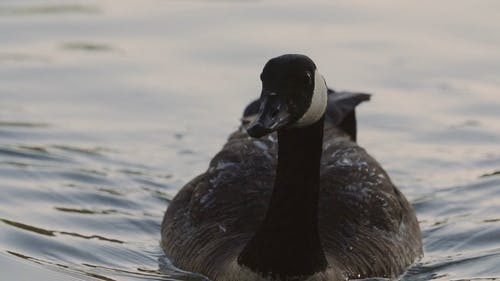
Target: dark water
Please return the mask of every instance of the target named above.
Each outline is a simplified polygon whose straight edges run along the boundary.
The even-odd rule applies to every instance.
[[[168,201],[185,182],[205,169],[209,160],[236,126],[242,108],[259,93],[258,73],[268,58],[284,53],[297,52],[309,54],[315,61],[332,88],[374,92],[373,101],[361,107],[359,113],[359,140],[385,167],[416,208],[424,235],[425,257],[404,276],[402,280],[500,280],[500,4],[496,1],[448,1],[417,3],[352,1],[334,4],[327,1],[291,2],[244,1],[238,2],[128,1],[4,1],[0,3],[0,234],[0,280],[69,280],[199,280],[203,278],[174,270],[159,248],[160,222]]]

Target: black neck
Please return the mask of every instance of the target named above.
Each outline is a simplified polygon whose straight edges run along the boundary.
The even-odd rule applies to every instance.
[[[324,270],[327,264],[321,244],[318,232],[318,217],[317,219],[320,165],[322,146],[324,118],[313,124],[305,127],[278,131],[278,161],[277,170],[272,197],[264,221],[254,236],[245,247],[237,260],[240,264],[260,273],[282,279],[288,276],[305,276]]]

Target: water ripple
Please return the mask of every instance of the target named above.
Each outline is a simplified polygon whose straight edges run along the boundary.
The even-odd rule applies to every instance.
[[[43,5],[30,5],[8,6],[0,6],[0,16],[16,16],[25,15],[23,16],[36,15],[61,14],[73,13],[94,14],[100,12],[99,7],[95,6],[88,5],[66,4],[45,4]]]
[[[48,230],[41,228],[22,223],[9,220],[0,218],[0,221],[11,226],[24,230],[47,236],[65,235],[81,238],[88,239],[95,239],[115,243],[123,244],[124,242],[116,239],[112,239],[108,238],[98,235],[84,235],[72,232],[62,231]]]

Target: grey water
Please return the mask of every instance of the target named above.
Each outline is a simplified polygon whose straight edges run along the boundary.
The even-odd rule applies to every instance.
[[[359,143],[378,159],[415,207],[423,233],[425,256],[403,275],[401,280],[500,280],[500,1],[319,1],[154,1],[2,0],[0,8],[0,280],[205,280],[199,276],[175,269],[159,247],[161,218],[169,201],[188,180],[204,170],[231,131],[236,130],[243,107],[259,95],[259,72],[269,58],[286,53],[305,53],[314,59],[330,87],[341,90],[365,91],[373,94],[372,101],[359,107]]]

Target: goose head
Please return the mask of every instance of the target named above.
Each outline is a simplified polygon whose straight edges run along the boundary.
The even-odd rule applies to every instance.
[[[247,133],[252,137],[260,137],[281,129],[287,129],[299,127],[304,127],[313,124],[322,118],[325,112],[327,104],[327,87],[324,78],[317,70],[316,66],[312,60],[305,55],[293,54],[287,54],[269,60],[264,67],[260,77],[262,84],[262,91],[259,99],[260,105],[259,112],[255,120],[251,123],[247,129]]]

